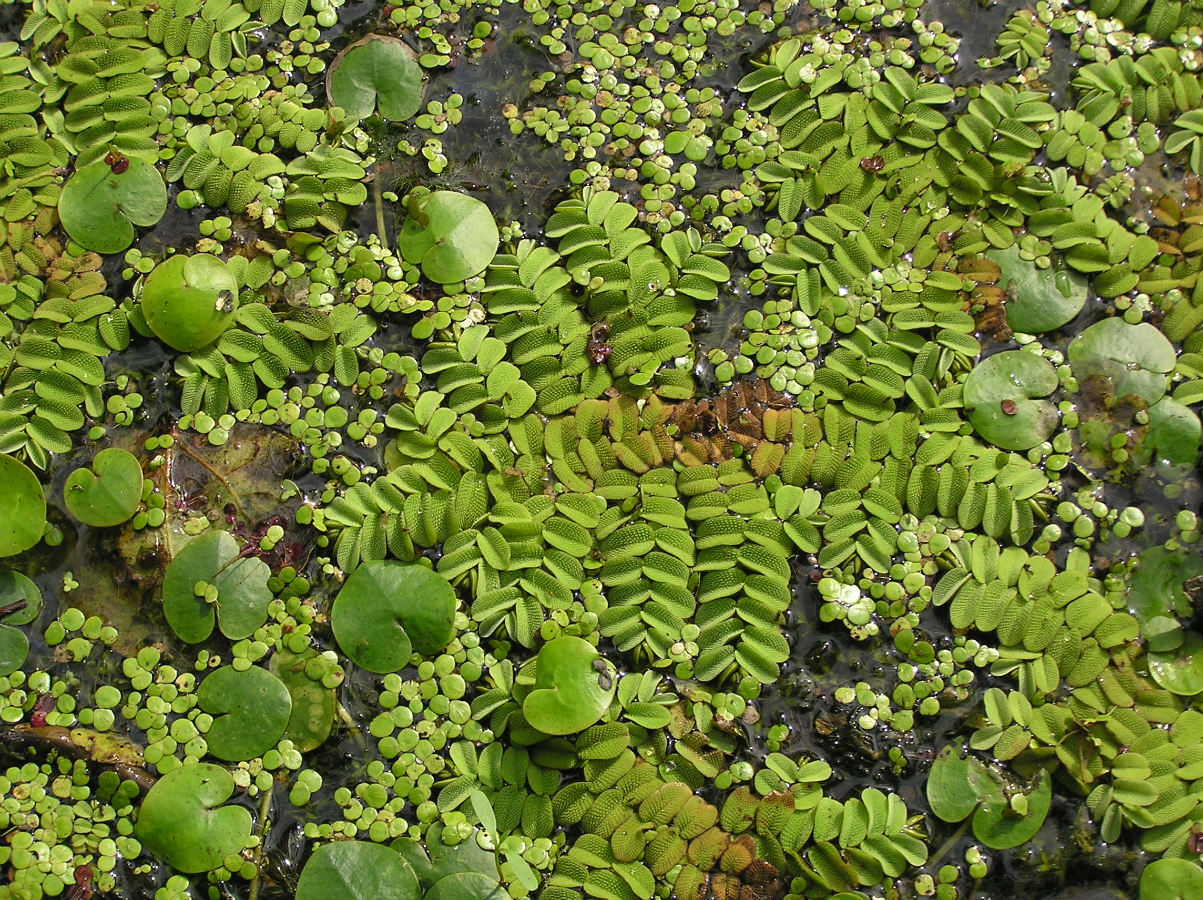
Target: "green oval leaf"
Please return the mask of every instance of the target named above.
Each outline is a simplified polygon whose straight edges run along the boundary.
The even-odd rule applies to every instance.
[[[37,585],[24,574],[6,569],[0,569],[0,607],[15,607],[13,611],[3,617],[0,621],[7,625],[18,626],[29,624],[36,619],[42,608],[42,594]]]
[[[420,265],[425,276],[433,281],[444,284],[461,281],[483,271],[495,254],[500,240],[498,228],[489,207],[477,199],[453,191],[436,191],[414,201],[398,240],[399,249],[405,260]]]
[[[8,455],[0,455],[0,506],[5,512],[0,518],[0,557],[15,555],[31,548],[40,540],[46,521],[46,506],[43,488],[32,470],[23,463]]]
[[[1149,673],[1160,686],[1173,693],[1185,696],[1192,696],[1203,692],[1203,636],[1193,631],[1187,631],[1180,645],[1175,649],[1165,651],[1148,653],[1148,661]]]
[[[979,801],[971,782],[970,760],[959,756],[952,746],[944,748],[931,766],[926,785],[926,793],[933,813],[944,821],[953,823],[962,821],[973,811]]]
[[[138,837],[147,849],[182,873],[198,873],[218,868],[226,857],[241,850],[250,836],[252,819],[249,810],[236,806],[220,806],[234,793],[234,781],[229,772],[217,765],[197,763],[183,765],[160,778],[150,790],[140,808],[136,830]]]
[[[475,872],[460,872],[446,876],[435,882],[425,894],[423,900],[505,900],[509,895],[496,880]]]
[[[399,38],[372,34],[347,48],[333,61],[327,80],[327,95],[331,105],[342,107],[348,115],[357,118],[366,118],[376,109],[385,120],[400,121],[412,117],[420,107],[423,89],[422,73],[413,51]]]
[[[221,759],[234,762],[254,759],[273,747],[284,734],[291,712],[292,703],[288,690],[281,681],[265,669],[254,666],[242,671],[226,665],[210,673],[200,685],[197,696],[198,706],[215,717],[206,735],[209,753]]]
[[[291,698],[291,713],[287,723],[284,736],[293,742],[297,751],[303,753],[318,748],[329,736],[337,710],[337,695],[335,689],[326,687],[318,676],[326,663],[315,650],[310,649],[299,655],[287,650],[276,651],[269,663],[269,669],[285,686]],[[317,668],[311,674],[311,667]]]
[[[1031,839],[1041,827],[1048,812],[1052,799],[1051,779],[1046,772],[1041,772],[1036,786],[1030,792],[1024,792],[1027,798],[1027,812],[1018,816],[1000,785],[988,793],[982,791],[982,802],[974,816],[972,824],[975,837],[989,848],[1000,850],[1013,848]]]
[[[410,865],[396,852],[380,844],[353,840],[330,843],[319,848],[308,860],[297,883],[295,900],[419,900],[422,896],[417,877]]]
[[[567,636],[553,639],[541,648],[536,659],[536,679],[534,688],[523,703],[523,713],[530,725],[542,732],[551,735],[564,735],[576,733],[598,722],[607,709],[616,690],[617,674],[612,664],[600,656],[594,646],[582,638]]]
[[[130,158],[126,169],[119,173],[103,161],[78,169],[64,186],[59,199],[58,210],[63,227],[73,240],[88,249],[101,253],[119,253],[130,246],[134,239],[134,225],[149,226],[159,222],[167,209],[167,192],[163,178],[153,166],[142,160]]]
[[[141,501],[143,474],[137,458],[126,450],[108,447],[96,454],[90,469],[86,467],[77,469],[68,476],[63,488],[64,502],[69,513],[84,524],[95,527],[110,527],[123,523],[133,516]]]
[[[1167,376],[1175,367],[1176,355],[1173,345],[1156,327],[1148,323],[1130,324],[1117,317],[1093,324],[1069,344],[1067,354],[1074,375],[1080,381],[1097,376],[1111,381],[1116,399],[1133,394],[1142,398],[1146,404],[1153,404],[1165,393],[1168,383]]]
[[[176,350],[190,352],[202,348],[216,340],[234,321],[237,304],[237,282],[225,263],[211,255],[198,254],[193,256],[175,256],[156,267],[146,281],[141,294],[141,309],[147,324],[157,337]]]
[[[1203,868],[1191,861],[1182,859],[1166,858],[1152,861],[1142,872],[1139,884],[1139,900],[1192,900],[1203,895]]]
[[[966,377],[962,399],[970,421],[979,435],[1002,449],[1025,450],[1037,446],[1051,435],[1059,420],[1058,408],[1050,401],[1041,399],[1057,388],[1058,380],[1055,370],[1047,360],[1028,351],[1006,351],[983,359]]]
[[[185,546],[169,563],[165,572],[162,589],[164,613],[170,627],[184,642],[197,643],[208,639],[217,620],[222,634],[234,641],[248,637],[265,622],[272,593],[268,585],[271,570],[263,561],[254,557],[240,557],[238,544],[228,532],[212,531],[201,535]],[[204,584],[216,589],[216,599],[209,603],[204,596]],[[196,594],[199,586],[203,595]]]
[[[436,654],[452,638],[456,599],[454,591],[443,578],[426,567],[389,561],[373,561],[362,565],[351,574],[335,599],[331,613],[331,625],[340,647],[356,664],[370,671],[383,674],[399,670],[407,663],[413,649],[425,655]]]
[[[1060,328],[1073,320],[1083,308],[1088,292],[1088,281],[1076,273],[1050,267],[1038,268],[1033,261],[1022,259],[1017,245],[1003,250],[991,250],[984,255],[999,266],[1003,274],[998,284],[1007,292],[1005,311],[1008,326],[1015,331],[1036,334]]]

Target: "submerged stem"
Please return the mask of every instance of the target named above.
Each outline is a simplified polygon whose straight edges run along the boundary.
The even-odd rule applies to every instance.
[[[956,831],[946,840],[931,857],[927,863],[934,868],[939,862],[965,834],[971,823],[973,812],[971,812],[963,821]],[[976,805],[973,810],[976,811],[977,807]]]
[[[378,172],[377,177],[372,180],[372,187],[375,212],[377,233],[382,246],[388,247],[388,237],[383,210],[382,191],[380,176]]]
[[[263,792],[258,812],[259,818],[259,842],[252,854],[252,859],[256,867],[255,873],[251,880],[248,895],[248,900],[257,900],[261,881],[261,864],[263,856],[263,850],[269,826],[269,816],[274,788]]]

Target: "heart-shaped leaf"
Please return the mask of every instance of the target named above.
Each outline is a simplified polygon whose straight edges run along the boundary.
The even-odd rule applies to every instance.
[[[1168,383],[1167,376],[1175,367],[1176,355],[1173,345],[1156,327],[1148,323],[1130,324],[1118,318],[1110,318],[1092,325],[1068,345],[1067,354],[1074,375],[1080,381],[1093,377],[1110,379],[1117,399],[1133,394],[1142,398],[1146,404],[1153,404],[1165,393]]]
[[[1203,636],[1193,631],[1186,631],[1180,645],[1173,650],[1147,653],[1149,673],[1160,686],[1173,693],[1183,696],[1192,696],[1203,692]]]
[[[1185,859],[1163,858],[1152,862],[1142,871],[1139,886],[1139,900],[1192,900],[1203,895],[1203,868],[1194,862]]]
[[[1128,609],[1143,625],[1160,616],[1189,618],[1192,614],[1190,599],[1183,587],[1185,582],[1203,573],[1203,557],[1186,546],[1173,551],[1159,545],[1142,551],[1137,558],[1138,564],[1135,571],[1131,574],[1126,598]]]
[[[1023,259],[1017,246],[1005,249],[988,251],[986,257],[1000,266],[1002,274],[999,285],[1007,291],[1005,310],[1008,326],[1015,331],[1036,334],[1060,328],[1073,320],[1083,308],[1088,292],[1088,281],[1080,275],[1064,269],[1038,268],[1033,261]]]
[[[12,626],[21,626],[34,622],[42,608],[42,594],[37,585],[29,578],[22,573],[0,568],[0,609],[11,607],[12,611],[0,618],[0,622]]]
[[[119,253],[130,246],[135,238],[134,227],[155,225],[165,214],[167,203],[167,191],[162,177],[155,167],[140,159],[130,158],[127,167],[100,162],[78,169],[64,186],[60,195],[58,207],[61,222],[70,237],[85,248],[101,253]]]
[[[211,531],[201,535],[186,545],[169,563],[164,574],[162,592],[165,618],[172,629],[184,642],[198,643],[207,639],[212,632],[216,620],[222,633],[231,640],[240,640],[249,636],[264,623],[272,596],[268,583],[270,569],[260,558],[240,557],[238,543],[225,531]],[[205,600],[206,591],[213,600]]]
[[[199,254],[192,256],[174,256],[157,266],[147,279],[141,293],[141,309],[147,324],[157,337],[176,350],[187,352],[197,350],[213,342],[233,323],[237,302],[237,283],[228,266],[218,258],[207,254]]]
[[[925,789],[933,813],[944,821],[953,823],[962,821],[973,811],[979,801],[977,793],[971,780],[980,777],[980,773],[971,769],[970,759],[959,756],[954,748],[950,746],[944,748],[931,766]]]
[[[234,778],[223,768],[214,764],[194,763],[176,768],[159,779],[150,790],[140,808],[136,830],[138,837],[147,849],[181,872],[188,873],[204,872],[220,866],[226,857],[241,850],[250,836],[252,820],[249,810],[238,806],[220,806],[233,794]]]
[[[350,840],[326,844],[315,851],[302,870],[296,889],[295,900],[419,900],[422,896],[417,877],[410,865],[395,851],[383,845],[364,841]]]
[[[85,467],[77,469],[68,476],[63,488],[64,500],[68,512],[84,524],[95,527],[111,527],[125,522],[136,512],[141,500],[143,473],[137,458],[126,450],[108,447],[96,454],[91,469]]]
[[[531,726],[548,735],[567,735],[581,731],[600,720],[615,694],[617,674],[612,664],[600,656],[593,645],[579,637],[566,636],[552,639],[540,649],[536,659],[536,678],[534,688],[523,703],[523,714]]]
[[[26,625],[35,620],[42,608],[42,595],[36,584],[23,574],[9,570],[0,570],[0,609],[11,609],[9,613],[0,618],[0,676],[6,676],[14,672],[23,665],[28,655],[30,645],[27,635],[15,626]]]
[[[420,108],[423,89],[422,73],[413,51],[399,38],[372,34],[346,48],[333,62],[327,80],[327,95],[331,105],[341,107],[352,118],[366,118],[376,109],[385,120],[399,121],[411,118]]]
[[[340,648],[360,667],[381,674],[397,671],[405,665],[414,649],[427,656],[436,653],[452,638],[456,599],[454,591],[442,577],[424,566],[388,561],[372,561],[364,564],[353,572],[337,595],[331,610],[331,625]]]
[[[1203,439],[1203,426],[1196,412],[1168,397],[1164,397],[1148,409],[1149,420],[1146,434],[1137,457],[1144,462],[1152,458],[1163,459],[1173,465],[1191,467],[1198,460]]]
[[[1025,450],[1037,446],[1051,435],[1059,420],[1057,408],[1051,401],[1041,399],[1057,388],[1058,380],[1055,370],[1047,360],[1028,351],[1005,351],[982,360],[967,376],[964,384],[963,401],[971,423],[978,434],[996,446],[1008,450]]]
[[[285,736],[292,741],[298,752],[307,752],[321,745],[329,735],[337,709],[337,697],[335,689],[324,686],[320,677],[312,677],[308,668],[315,666],[320,670],[323,662],[315,650],[309,649],[300,655],[282,649],[273,655],[269,663],[269,670],[278,677],[288,690],[292,703],[292,710],[286,727]]]
[[[424,900],[505,900],[509,895],[496,880],[475,872],[460,872],[445,876],[434,883],[424,896]]]
[[[20,669],[28,656],[30,646],[29,641],[24,632],[19,629],[6,625],[0,625],[0,676],[6,676]]]
[[[31,548],[40,540],[46,521],[46,505],[43,489],[35,474],[23,463],[10,456],[0,454],[0,508],[4,511],[0,518],[0,557],[15,555]]]
[[[953,747],[946,747],[932,764],[925,791],[934,813],[946,822],[958,822],[973,813],[972,827],[977,840],[994,849],[1009,849],[1027,841],[1038,831],[1046,816],[1051,802],[1051,780],[1046,772],[1040,772],[1034,785],[1005,788],[1002,774],[973,756],[961,757]],[[1011,798],[1020,793],[1026,798],[1026,813],[1017,813]]]
[[[206,735],[209,752],[220,759],[237,762],[254,759],[273,747],[284,734],[291,714],[292,704],[288,690],[280,680],[265,669],[255,666],[242,670],[227,666],[215,670],[206,677],[199,687],[197,701],[200,708],[215,717]]]
[[[1047,772],[1040,772],[1035,787],[1023,792],[1027,799],[1027,810],[1022,816],[1016,814],[1011,798],[1003,790],[1001,784],[996,784],[994,790],[980,792],[982,802],[974,816],[972,824],[974,834],[977,839],[990,848],[1000,850],[1013,848],[1030,840],[1040,828],[1046,818],[1052,799],[1051,779]]]
[[[494,257],[500,240],[497,225],[488,207],[477,199],[453,191],[437,191],[412,201],[410,211],[398,239],[398,246],[405,260],[420,265],[425,276],[433,281],[444,284],[462,281],[484,270]]]

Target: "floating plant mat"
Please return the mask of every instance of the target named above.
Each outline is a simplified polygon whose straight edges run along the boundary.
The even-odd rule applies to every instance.
[[[993,6],[969,25],[941,3],[697,0],[675,5],[431,2],[346,6],[337,0],[164,0],[152,5],[16,5],[0,49],[0,630],[0,868],[13,896],[472,898],[803,898],[1053,896],[1067,886],[1143,897],[1196,896],[1203,879],[1203,493],[1199,472],[1203,394],[1203,57],[1193,43],[1203,12],[1168,0]]]

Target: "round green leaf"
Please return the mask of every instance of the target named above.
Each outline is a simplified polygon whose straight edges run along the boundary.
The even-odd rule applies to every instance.
[[[24,663],[28,655],[30,645],[27,636],[20,629],[5,625],[0,625],[0,676],[6,676],[18,670]]]
[[[342,107],[348,115],[357,118],[366,118],[377,108],[382,118],[398,122],[412,117],[420,108],[423,89],[422,71],[412,50],[398,38],[372,34],[343,51],[333,62],[327,80],[327,94],[331,105]]]
[[[1194,900],[1203,895],[1203,869],[1197,864],[1185,859],[1163,858],[1150,863],[1142,872],[1139,884],[1139,900]]]
[[[985,358],[969,373],[964,384],[963,401],[971,423],[978,434],[996,446],[1008,450],[1025,450],[1037,446],[1051,435],[1059,420],[1057,408],[1051,401],[1041,399],[1056,389],[1058,380],[1055,370],[1047,360],[1027,351],[1007,351]]]
[[[974,836],[989,848],[1000,850],[1013,848],[1031,839],[1041,827],[1048,812],[1052,799],[1051,779],[1046,772],[1041,772],[1036,787],[1027,794],[1028,809],[1025,815],[1016,816],[1000,784],[994,791],[982,794],[982,802],[972,820]]]
[[[42,608],[42,595],[37,585],[25,575],[11,570],[0,569],[0,607],[8,607],[24,601],[24,605],[3,617],[0,622],[7,625],[19,626],[28,624],[36,619]]]
[[[144,284],[141,297],[141,307],[144,318],[153,333],[172,348],[184,352],[197,350],[213,342],[233,323],[237,302],[237,282],[226,264],[216,257],[206,254],[191,256],[174,256],[155,268]]]
[[[1133,394],[1142,398],[1146,404],[1153,404],[1166,392],[1168,375],[1175,367],[1176,356],[1173,344],[1154,326],[1148,323],[1130,324],[1118,318],[1110,318],[1092,325],[1069,344],[1067,355],[1075,377],[1080,381],[1092,377],[1101,377],[1111,381],[1117,399]]]
[[[1143,459],[1145,454],[1179,466],[1194,466],[1199,457],[1201,444],[1203,440],[1203,427],[1197,414],[1187,407],[1168,397],[1164,397],[1148,409],[1149,420],[1146,434],[1141,447]]]
[[[1062,269],[1038,268],[1033,261],[1022,259],[1017,245],[1005,249],[988,251],[986,257],[1001,267],[1002,275],[999,284],[1007,293],[1005,310],[1008,326],[1013,330],[1030,334],[1036,334],[1060,328],[1073,320],[1083,308],[1088,292],[1088,281],[1079,274]]]
[[[238,543],[225,531],[209,531],[191,541],[169,563],[164,574],[162,590],[164,614],[170,627],[185,642],[198,643],[208,638],[217,620],[224,635],[232,640],[240,640],[249,636],[266,621],[268,605],[273,596],[268,584],[271,569],[261,560],[254,557],[239,557]],[[197,585],[202,582],[217,589],[217,600],[211,604],[196,593]]]
[[[133,516],[141,501],[143,474],[137,458],[126,450],[109,448],[100,451],[93,460],[91,469],[84,467],[75,470],[67,477],[64,487],[64,502],[69,513],[84,524],[95,527],[110,527],[123,523]]]
[[[149,226],[159,222],[167,209],[167,191],[163,179],[155,167],[140,159],[130,158],[126,170],[119,173],[102,161],[77,170],[63,187],[58,204],[59,216],[64,228],[73,240],[88,249],[101,253],[119,253],[130,246],[134,239],[134,225]]]
[[[0,557],[15,555],[31,548],[40,540],[46,521],[46,506],[43,488],[32,470],[23,463],[10,456],[0,454],[0,508],[5,512],[0,518]]]
[[[195,763],[182,766],[161,777],[150,790],[140,808],[136,831],[139,839],[147,849],[182,873],[200,873],[219,867],[226,857],[242,850],[250,835],[252,821],[250,812],[241,806],[220,806],[234,792],[234,781],[229,772],[218,765]]]
[[[415,872],[399,854],[383,845],[362,841],[350,840],[326,844],[315,851],[302,870],[295,893],[296,900],[420,900],[422,895]]]
[[[405,260],[420,265],[424,275],[433,281],[446,284],[461,281],[484,270],[494,257],[500,240],[498,228],[490,210],[483,202],[463,194],[450,191],[437,191],[417,200],[417,209],[412,209],[403,227],[398,240],[399,249]]]
[[[964,820],[975,808],[979,799],[971,781],[970,760],[959,756],[953,747],[949,746],[944,748],[931,766],[926,785],[926,792],[933,813],[944,821],[952,823]]]
[[[380,674],[397,671],[405,665],[414,649],[427,656],[437,653],[452,637],[456,599],[454,591],[442,577],[426,567],[392,561],[373,561],[362,565],[351,574],[337,595],[331,610],[331,625],[340,647],[358,666]]]
[[[1130,577],[1127,594],[1128,611],[1144,624],[1159,616],[1191,617],[1190,601],[1183,584],[1190,579],[1203,574],[1203,557],[1187,548],[1172,551],[1158,545],[1142,551],[1137,557],[1138,565]]]
[[[536,679],[534,688],[523,703],[523,714],[531,726],[548,735],[567,735],[581,731],[600,720],[614,696],[617,674],[612,664],[600,656],[594,646],[582,638],[567,636],[553,639],[542,647],[536,659]]]
[[[337,709],[337,695],[335,689],[325,687],[321,681],[307,675],[307,667],[319,658],[317,652],[311,649],[297,655],[287,650],[281,650],[274,654],[269,663],[269,670],[278,677],[288,690],[292,704],[291,712],[284,735],[293,742],[298,752],[304,753],[319,747],[329,735]]]
[[[475,872],[460,872],[442,877],[424,894],[424,900],[505,900],[509,895],[496,880]]]
[[[265,669],[255,666],[242,670],[227,666],[215,670],[204,679],[198,690],[197,701],[200,708],[215,717],[206,735],[209,753],[226,761],[243,761],[257,758],[273,747],[284,734],[291,714],[292,704],[288,690],[281,681]]]
[[[1186,631],[1182,642],[1176,649],[1160,652],[1148,652],[1148,663],[1150,675],[1160,686],[1173,693],[1185,696],[1192,696],[1203,692],[1203,636],[1193,631]]]

